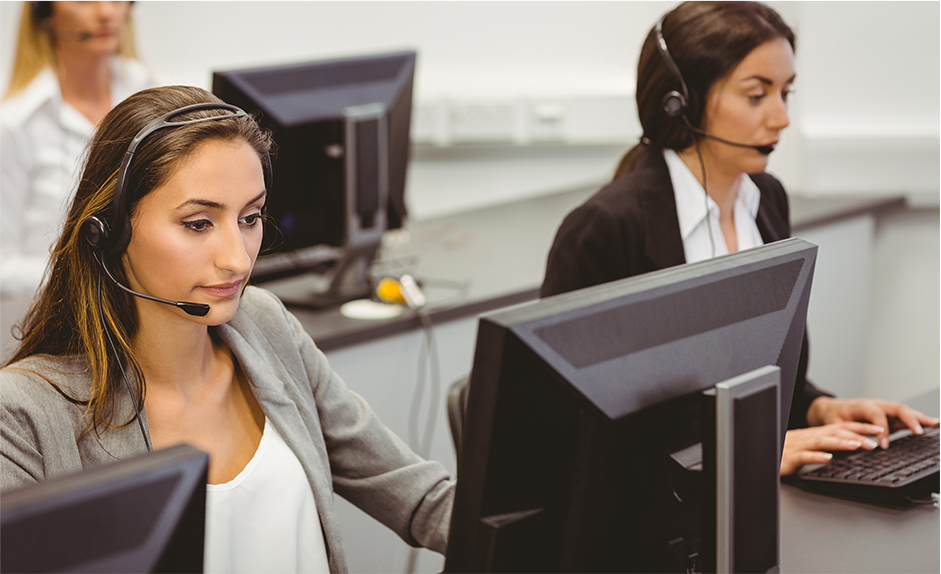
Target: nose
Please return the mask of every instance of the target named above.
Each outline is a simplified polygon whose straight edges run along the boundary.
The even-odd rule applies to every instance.
[[[780,95],[776,98],[774,98],[773,107],[769,112],[768,121],[768,127],[773,130],[778,131],[782,130],[789,126],[789,117],[786,100]]]
[[[119,6],[120,2],[108,1],[100,1],[96,3],[96,11],[98,19],[104,21],[115,19],[119,13],[120,9]]]
[[[225,227],[224,232],[217,235],[215,261],[216,267],[232,275],[245,276],[250,272],[254,259],[254,254],[258,251],[253,246],[252,237],[244,232],[239,226],[237,222]]]

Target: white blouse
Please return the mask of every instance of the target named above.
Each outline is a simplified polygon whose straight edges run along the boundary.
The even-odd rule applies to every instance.
[[[204,559],[205,573],[242,573],[329,572],[329,565],[319,515],[309,482],[300,463],[267,417],[262,438],[252,459],[234,479],[224,484],[208,484]]]
[[[678,220],[684,247],[686,262],[690,263],[709,259],[729,253],[719,224],[719,207],[712,198],[707,196],[701,184],[674,150],[664,149],[663,153],[669,172],[676,200]],[[743,174],[740,181],[733,213],[739,251],[763,245],[763,241],[756,223],[756,218],[760,201],[760,191],[757,186],[747,175]]]
[[[23,297],[31,296],[39,285],[53,244],[58,236],[82,169],[87,145],[96,128],[86,117],[63,99],[56,74],[48,68],[38,74],[28,86],[0,106],[0,293],[6,296]],[[111,91],[112,102],[116,104],[137,91],[154,85],[150,72],[138,61],[115,57],[111,61],[112,76]]]

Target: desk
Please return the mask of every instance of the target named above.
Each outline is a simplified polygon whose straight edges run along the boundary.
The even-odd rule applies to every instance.
[[[419,279],[435,278],[468,282],[463,293],[453,289],[435,289],[432,282],[427,310],[435,324],[486,312],[517,303],[536,299],[543,279],[548,252],[556,232],[565,215],[598,190],[593,188],[561,193],[410,223],[408,227],[410,242],[384,247],[383,260],[414,261],[414,268],[408,270]],[[343,317],[337,309],[310,310],[303,307],[304,293],[311,280],[302,276],[266,282],[263,286],[278,295],[293,311],[321,349],[326,351],[383,337],[420,327],[420,321],[408,315],[382,321],[364,321]],[[811,198],[795,196],[790,198],[792,227],[795,235],[808,228],[824,226],[865,214],[884,210],[905,208],[903,196]]]
[[[781,491],[781,572],[848,573],[877,572],[881,573],[926,572],[940,572],[941,532],[939,510],[932,505],[896,507],[847,500],[810,492],[785,483]],[[935,389],[908,401],[910,405],[934,416],[939,413],[939,390]]]

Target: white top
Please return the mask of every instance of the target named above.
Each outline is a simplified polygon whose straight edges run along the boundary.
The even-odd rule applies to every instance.
[[[708,196],[700,183],[673,149],[664,149],[663,153],[669,172],[676,200],[678,220],[684,247],[686,262],[690,263],[705,260],[729,253],[719,222],[719,207],[712,198]],[[760,202],[760,191],[757,186],[747,175],[743,174],[740,178],[736,200],[734,206],[734,219],[739,251],[763,245],[762,239],[755,220]]]
[[[226,484],[207,484],[206,528],[204,556],[205,573],[240,573],[329,572],[328,558],[318,512],[309,481],[299,461],[266,417],[263,435],[253,458],[235,478]]]
[[[23,297],[31,296],[39,285],[52,247],[59,233],[80,174],[86,147],[96,127],[74,107],[63,101],[57,76],[47,67],[22,91],[0,104],[0,291],[3,295]],[[120,102],[135,92],[153,85],[151,75],[141,62],[113,57],[111,94],[113,103]]]

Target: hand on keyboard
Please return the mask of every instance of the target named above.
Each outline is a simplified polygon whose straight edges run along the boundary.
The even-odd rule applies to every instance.
[[[939,429],[931,428],[919,435],[905,431],[896,436],[888,449],[880,449],[835,455],[832,461],[821,466],[808,467],[800,471],[801,482],[810,488],[821,489],[831,493],[858,498],[867,498],[885,500],[907,498],[938,490],[939,462]]]
[[[879,445],[871,437],[880,434],[884,429],[873,424],[850,421],[845,421],[819,426],[789,430],[786,435],[780,470],[781,477],[796,473],[804,464],[819,464],[828,462],[832,457],[831,451],[852,451],[862,448],[870,451]]]
[[[906,427],[916,434],[922,434],[924,427],[937,427],[940,420],[928,416],[902,403],[877,399],[838,399],[830,397],[818,397],[811,405],[807,412],[807,421],[812,426],[851,421],[864,421],[883,428],[876,436],[880,446],[888,449],[888,434]]]

